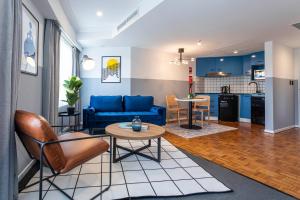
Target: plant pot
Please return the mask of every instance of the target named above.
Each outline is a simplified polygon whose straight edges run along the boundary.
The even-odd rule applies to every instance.
[[[74,115],[75,111],[75,107],[68,107],[67,110],[68,115]]]

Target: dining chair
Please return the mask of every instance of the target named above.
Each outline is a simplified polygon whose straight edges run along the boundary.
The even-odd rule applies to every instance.
[[[195,112],[192,112],[196,115],[195,120],[196,122],[197,118],[197,116],[200,112],[201,116],[201,124],[203,128],[204,122],[204,113],[207,113],[208,118],[207,122],[209,125],[210,117],[210,96],[206,95],[198,95],[194,98],[197,98],[206,99],[206,101],[200,102],[195,102],[193,107],[193,111]]]
[[[50,179],[61,174],[65,174],[76,167],[81,165],[87,161],[99,155],[101,155],[109,150],[110,157],[109,160],[109,184],[104,189],[102,186],[102,158],[100,163],[101,169],[100,192],[91,199],[95,199],[110,188],[111,184],[112,154],[111,156],[112,149],[111,144],[111,136],[110,139],[110,144],[101,138],[103,135],[93,136],[80,132],[74,132],[58,136],[54,132],[52,128],[44,118],[33,113],[21,110],[17,110],[15,114],[15,129],[29,156],[33,159],[39,161],[40,172],[39,173],[39,181],[33,183],[25,187],[26,188],[39,184],[39,200],[43,199],[43,181],[46,181],[62,193],[69,199],[73,199]],[[50,176],[44,177],[43,170],[44,165],[45,166],[49,167],[52,173]]]
[[[186,116],[184,119],[187,119],[187,116],[188,110],[186,108],[182,108],[178,102],[176,100],[176,96],[174,95],[167,95],[166,98],[167,112],[166,119],[167,123],[176,120],[180,126],[181,114],[182,116],[182,114]],[[172,119],[171,115],[175,115],[176,117],[176,119]]]

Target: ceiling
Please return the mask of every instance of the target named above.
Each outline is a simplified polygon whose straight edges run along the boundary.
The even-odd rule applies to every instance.
[[[263,49],[264,42],[270,40],[274,40],[292,47],[300,47],[300,31],[290,25],[300,22],[300,0],[294,0],[193,0],[165,0],[153,9],[116,36],[112,37],[111,32],[128,14],[138,7],[141,0],[90,0],[87,6],[86,1],[78,0],[61,0],[61,1],[68,17],[78,33],[78,40],[84,47],[95,46],[130,46],[156,49],[168,52],[175,53],[179,47],[184,47],[187,56],[199,56],[232,55],[233,50],[239,50],[239,54],[244,54]],[[103,17],[99,18],[94,14],[98,8],[104,12]],[[195,45],[198,40],[203,40],[203,46]],[[83,33],[96,33],[91,38],[89,34],[80,34]]]
[[[79,33],[81,32],[86,33],[97,33],[98,37],[103,38],[111,38],[114,30],[119,23],[131,12],[137,8],[139,4],[142,0],[89,0],[85,1],[81,0],[60,0],[62,6],[75,30]],[[96,16],[96,11],[101,11],[104,15],[100,17]]]

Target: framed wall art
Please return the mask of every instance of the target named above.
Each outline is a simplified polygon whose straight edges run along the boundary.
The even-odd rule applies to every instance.
[[[34,75],[38,75],[38,52],[39,30],[39,23],[38,21],[33,15],[27,7],[23,4],[22,7],[22,55],[21,72],[28,74]]]
[[[120,83],[121,81],[121,56],[102,56],[101,75],[101,82],[104,83]]]

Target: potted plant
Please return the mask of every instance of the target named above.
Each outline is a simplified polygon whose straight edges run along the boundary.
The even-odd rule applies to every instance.
[[[67,111],[69,115],[73,115],[75,111],[75,107],[74,107],[76,103],[79,99],[79,91],[83,83],[82,82],[79,77],[76,76],[72,76],[69,80],[64,80],[64,84],[63,85],[66,90],[66,100],[63,100],[68,103],[68,106]]]

